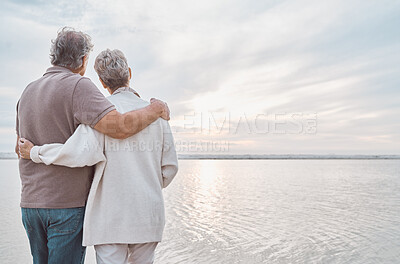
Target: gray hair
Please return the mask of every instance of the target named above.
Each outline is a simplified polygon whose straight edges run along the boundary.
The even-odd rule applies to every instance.
[[[106,49],[99,54],[96,58],[94,66],[95,70],[99,76],[102,81],[112,90],[122,87],[127,86],[129,82],[130,75],[127,60],[122,51],[115,49],[114,50]]]
[[[93,44],[91,42],[91,37],[83,32],[77,31],[76,32],[73,28],[65,27],[58,32],[56,39],[52,40],[52,43],[50,51],[50,58],[53,65],[66,67],[74,70],[80,68],[82,65],[82,58],[90,53],[93,48]]]

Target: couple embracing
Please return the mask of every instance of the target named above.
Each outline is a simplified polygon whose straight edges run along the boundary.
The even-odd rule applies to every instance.
[[[89,54],[93,47],[91,39],[87,34],[68,28],[63,28],[52,43],[50,56],[53,67],[49,68],[42,77],[27,86],[18,101],[16,126],[17,136],[16,151],[20,158],[19,167],[22,186],[21,199],[22,221],[27,233],[34,263],[74,264],[84,262],[86,246],[95,246],[97,263],[153,263],[155,249],[161,240],[165,223],[164,204],[162,189],[167,187],[177,173],[178,165],[172,134],[168,123],[169,109],[165,103],[156,99],[146,102],[129,85],[132,74],[124,54],[118,50],[104,50],[95,58],[95,69],[101,82],[111,95],[106,99],[92,81],[84,76],[86,70]]]

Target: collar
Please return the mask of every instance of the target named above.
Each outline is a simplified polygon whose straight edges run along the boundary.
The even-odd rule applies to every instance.
[[[59,73],[63,72],[68,73],[74,73],[71,70],[65,67],[59,66],[55,66],[48,68],[44,74],[45,75],[49,73]]]
[[[140,98],[139,94],[133,89],[129,87],[122,87],[118,88],[118,89],[114,91],[112,95],[115,95],[122,92],[131,92],[133,93]]]

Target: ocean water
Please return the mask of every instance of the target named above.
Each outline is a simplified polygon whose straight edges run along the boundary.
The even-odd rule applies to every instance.
[[[208,263],[363,263],[400,263],[400,160],[181,160],[179,173],[174,181],[164,192],[167,222],[163,242],[157,247],[155,263]],[[20,219],[19,199],[20,185],[17,167],[17,160],[0,160],[1,175],[0,180],[0,263],[31,263],[28,241]],[[88,248],[86,263],[95,263],[93,248]]]

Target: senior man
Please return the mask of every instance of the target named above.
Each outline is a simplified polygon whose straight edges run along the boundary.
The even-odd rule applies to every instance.
[[[127,138],[137,133],[160,117],[169,120],[169,110],[163,102],[156,100],[152,100],[150,105],[144,108],[122,114],[116,111],[114,105],[108,101],[88,78],[83,77],[86,70],[89,54],[92,49],[91,39],[87,34],[68,28],[63,28],[52,43],[50,56],[53,67],[49,68],[43,76],[26,87],[17,105],[17,120],[16,124],[17,138],[16,152],[19,153],[18,144],[19,138],[25,137],[37,145],[42,145],[48,143],[64,143],[74,132],[80,124],[85,124],[110,137],[118,139]],[[28,236],[34,263],[84,263],[85,249],[82,245],[82,228],[86,202],[94,172],[94,168],[89,166],[80,168],[70,168],[62,166],[37,164],[29,160],[20,159],[19,167],[22,186],[21,199],[22,220]]]

